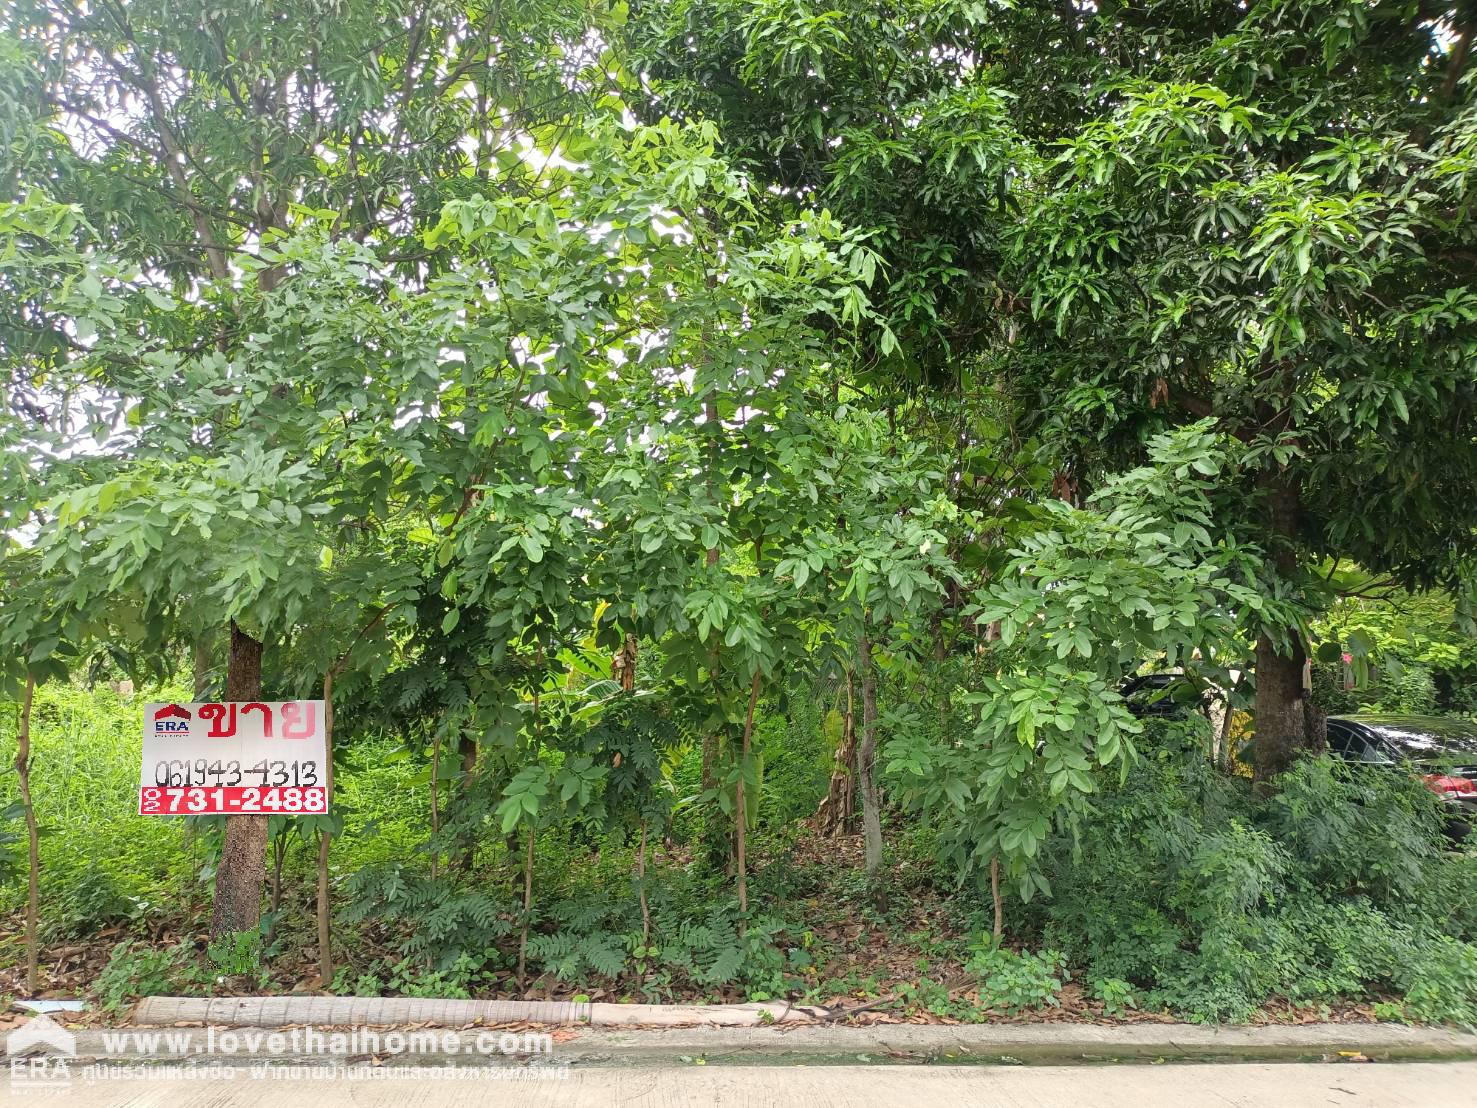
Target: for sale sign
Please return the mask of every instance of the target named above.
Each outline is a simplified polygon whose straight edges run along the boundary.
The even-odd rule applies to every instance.
[[[324,708],[322,700],[278,702],[146,704],[145,709],[139,814],[178,815],[227,814],[294,815],[323,813],[327,806],[327,753]]]

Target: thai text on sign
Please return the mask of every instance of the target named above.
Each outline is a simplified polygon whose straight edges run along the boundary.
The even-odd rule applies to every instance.
[[[139,807],[140,815],[256,814],[267,815],[322,814],[327,808],[327,753],[324,705],[320,699],[279,702],[250,702],[152,703],[145,705]]]

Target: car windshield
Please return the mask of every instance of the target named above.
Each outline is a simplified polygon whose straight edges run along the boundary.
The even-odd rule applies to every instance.
[[[1438,719],[1383,719],[1365,717],[1358,721],[1376,733],[1404,756],[1415,759],[1472,755],[1477,758],[1477,725],[1460,720]]]

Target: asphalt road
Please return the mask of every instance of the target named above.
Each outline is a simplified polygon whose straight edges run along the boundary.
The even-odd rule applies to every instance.
[[[496,1080],[486,1072],[468,1071],[446,1080],[422,1072],[411,1078],[238,1077],[232,1080],[112,1080],[90,1084],[79,1076],[50,1087],[15,1086],[15,1076],[0,1081],[0,1105],[33,1108],[124,1106],[138,1108],[263,1108],[301,1104],[321,1108],[410,1108],[469,1108],[505,1104],[525,1108],[562,1108],[595,1104],[633,1108],[700,1105],[801,1108],[928,1105],[1051,1108],[1061,1105],[1136,1108],[1212,1106],[1445,1106],[1477,1105],[1477,1062],[1386,1064],[1237,1064],[1040,1067],[980,1066],[729,1066],[688,1064],[630,1068],[574,1067],[563,1080],[546,1073],[533,1080]]]

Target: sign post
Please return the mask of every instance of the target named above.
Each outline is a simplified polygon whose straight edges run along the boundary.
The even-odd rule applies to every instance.
[[[326,813],[329,782],[326,705],[320,699],[280,702],[227,702],[145,704],[139,811],[142,815],[316,815]]]

